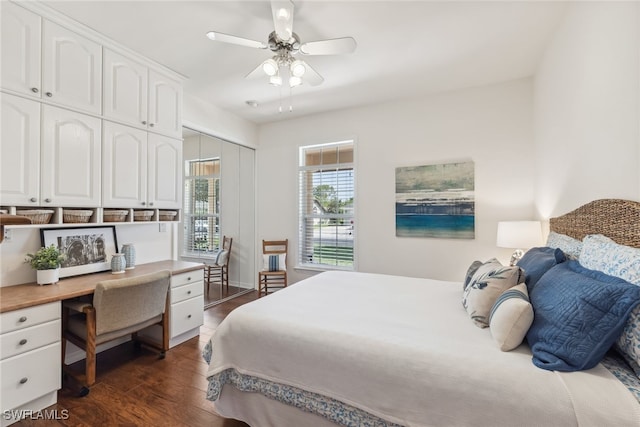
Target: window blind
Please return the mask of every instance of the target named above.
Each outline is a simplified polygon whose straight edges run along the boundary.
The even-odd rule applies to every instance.
[[[183,255],[193,257],[214,257],[220,243],[219,229],[220,179],[220,158],[191,160],[185,162],[184,200],[183,213],[184,211]]]
[[[303,265],[332,268],[353,269],[354,259],[354,184],[355,180],[353,163],[354,155],[353,141],[300,147],[299,184],[299,263]]]

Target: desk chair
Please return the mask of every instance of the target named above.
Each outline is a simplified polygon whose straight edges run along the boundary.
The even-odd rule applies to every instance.
[[[204,278],[206,289],[206,294],[208,295],[211,283],[220,283],[221,291],[225,285],[228,291],[229,282],[228,277],[228,271],[229,261],[231,257],[231,250],[233,238],[229,237],[223,236],[223,243],[221,248],[216,257],[214,264],[210,265],[205,265]]]
[[[259,293],[258,297],[261,297],[263,292],[266,296],[269,292],[269,288],[274,289],[283,288],[287,286],[287,271],[286,258],[288,246],[288,239],[283,240],[275,240],[271,241],[265,240],[262,241],[263,255],[263,269],[258,273],[259,285]]]
[[[92,303],[71,300],[63,302],[63,332],[62,349],[63,369],[83,385],[79,396],[87,396],[89,389],[95,382],[96,372],[96,346],[130,334],[135,342],[143,342],[159,350],[162,359],[169,344],[168,309],[168,291],[170,283],[170,271],[161,271],[136,277],[102,281],[97,284]],[[86,351],[85,375],[77,375],[70,371],[64,361],[67,340]],[[137,332],[154,324],[162,326],[162,341],[161,345],[138,335]]]

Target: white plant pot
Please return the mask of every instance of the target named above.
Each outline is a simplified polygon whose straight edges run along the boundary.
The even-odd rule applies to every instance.
[[[59,275],[60,269],[37,270],[37,282],[39,285],[54,284],[59,281]]]

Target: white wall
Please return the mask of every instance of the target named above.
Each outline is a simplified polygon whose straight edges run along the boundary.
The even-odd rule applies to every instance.
[[[11,241],[4,240],[0,247],[0,286],[7,286],[36,281],[36,273],[29,265],[24,263],[25,254],[35,252],[41,245],[39,228],[11,228]],[[148,224],[140,224],[120,225],[116,226],[116,234],[119,250],[123,243],[133,243],[136,249],[136,263],[139,264],[168,259],[174,259],[174,242],[173,237],[176,232],[176,225],[167,223],[166,231],[160,232],[158,223],[150,223]]]
[[[534,80],[534,117],[536,180],[535,202],[538,215],[545,218],[565,213],[591,200],[602,198],[640,199],[640,2],[572,2],[566,16],[545,53]]]
[[[258,238],[290,238],[291,261],[297,258],[297,158],[298,146],[356,138],[356,260],[359,271],[374,272],[460,281],[471,261],[497,256],[507,260],[511,251],[495,248],[497,220],[528,219],[533,217],[532,115],[532,83],[530,78],[492,86],[467,89],[412,100],[334,112],[260,126],[257,171],[258,193],[257,213],[258,221]],[[395,167],[468,160],[475,161],[476,209],[476,240],[456,240],[395,237]],[[297,281],[310,273],[291,269],[293,262],[288,262],[292,281]]]

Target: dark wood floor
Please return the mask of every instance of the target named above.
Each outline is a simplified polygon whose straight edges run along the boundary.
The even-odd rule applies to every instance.
[[[145,348],[136,351],[132,343],[126,343],[98,354],[97,381],[87,397],[80,398],[67,386],[58,392],[58,403],[47,410],[57,410],[60,418],[69,418],[54,420],[23,420],[14,426],[113,426],[199,426],[222,427],[248,427],[245,423],[220,417],[215,413],[212,402],[205,399],[207,384],[205,376],[207,366],[201,355],[202,349],[221,321],[235,308],[258,297],[255,291],[225,302],[206,310],[201,335],[169,350],[163,360],[158,359],[157,354]]]

